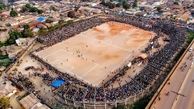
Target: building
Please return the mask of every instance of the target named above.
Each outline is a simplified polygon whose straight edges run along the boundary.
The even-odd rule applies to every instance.
[[[51,109],[49,107],[41,103],[40,103],[39,99],[37,99],[33,94],[29,94],[31,95],[28,95],[19,101],[22,106],[26,109]]]

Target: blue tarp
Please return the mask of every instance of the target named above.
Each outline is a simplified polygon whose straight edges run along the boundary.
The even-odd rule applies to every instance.
[[[47,17],[41,16],[36,19],[38,22],[45,22],[46,18]]]
[[[57,79],[57,80],[52,81],[51,86],[55,88],[59,88],[61,86],[65,83],[65,81],[61,79]]]

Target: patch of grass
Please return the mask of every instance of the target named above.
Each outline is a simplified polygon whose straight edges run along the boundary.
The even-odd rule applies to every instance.
[[[187,42],[190,43],[191,43],[194,38],[194,31],[188,31],[188,38]]]

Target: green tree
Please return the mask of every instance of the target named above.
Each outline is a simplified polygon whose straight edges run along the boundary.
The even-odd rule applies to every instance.
[[[156,10],[160,13],[162,13],[163,12],[161,7],[159,6],[155,8],[157,9]]]
[[[137,7],[138,2],[137,4],[137,2],[139,1],[135,0],[134,1],[132,5],[133,8]]]
[[[29,9],[30,8],[32,7],[31,4],[28,3],[24,6]]]
[[[192,31],[188,31],[187,35],[188,35],[187,41],[188,43],[192,42],[192,41],[194,38],[194,32]]]
[[[2,3],[0,3],[0,11],[4,10],[5,9],[5,5]]]
[[[100,4],[105,5],[106,5],[106,4],[105,0],[102,0]]]
[[[0,98],[0,109],[6,109],[10,106],[10,102],[8,98],[7,97],[4,97]]]
[[[30,9],[29,7],[29,12],[37,12],[38,10],[39,9],[35,7],[31,7]]]
[[[24,24],[26,25],[23,25],[24,30],[25,29],[29,29],[30,28],[28,24]]]
[[[69,11],[67,14],[68,17],[72,18],[76,18],[77,16],[76,17],[76,12],[74,11]]]
[[[15,40],[21,37],[22,37],[22,36],[21,32],[20,32],[16,30],[12,30],[9,32],[9,36],[10,36],[8,40],[5,42],[7,45],[14,44],[16,43]]]
[[[122,4],[124,9],[129,9],[130,7],[130,5],[126,2],[128,1],[124,1],[123,4]]]
[[[26,38],[27,37],[33,37],[33,33],[30,28],[29,25],[23,25],[23,29],[24,28],[22,32],[21,31],[22,36]]]
[[[33,37],[34,36],[33,32],[29,29],[27,29],[22,32],[23,33],[23,37]]]
[[[116,7],[120,7],[121,5],[121,3],[117,3],[116,6]]]
[[[28,11],[28,9],[26,5],[24,6],[22,6],[22,8],[20,12],[22,12],[23,13]]]
[[[10,16],[13,17],[19,16],[18,15],[18,13],[12,8],[10,12]]]
[[[11,64],[11,60],[8,58],[4,58],[6,59],[0,59],[0,66],[2,66],[6,67]]]
[[[174,4],[177,5],[179,5],[180,0],[174,0]]]
[[[38,9],[37,13],[40,14],[44,13],[43,12],[43,10]]]
[[[41,10],[28,3],[29,4],[25,4],[22,8],[21,12],[37,12],[38,14],[42,14],[43,12],[43,10]]]
[[[112,9],[116,7],[116,5],[110,2],[109,2],[105,4],[109,7],[108,8]]]
[[[39,32],[38,30],[38,35],[46,35],[48,33],[47,29],[43,28],[40,28]]]

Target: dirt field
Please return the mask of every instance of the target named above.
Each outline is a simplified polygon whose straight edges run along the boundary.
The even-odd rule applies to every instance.
[[[115,75],[112,72],[119,68],[124,64],[140,54],[140,51],[144,49],[147,45],[149,40],[155,36],[155,33],[144,30],[127,24],[115,22],[107,22],[79,34],[73,37],[56,44],[38,52],[33,53],[57,69],[62,72],[66,72],[71,75],[76,77],[94,86],[99,86],[106,78]]]

